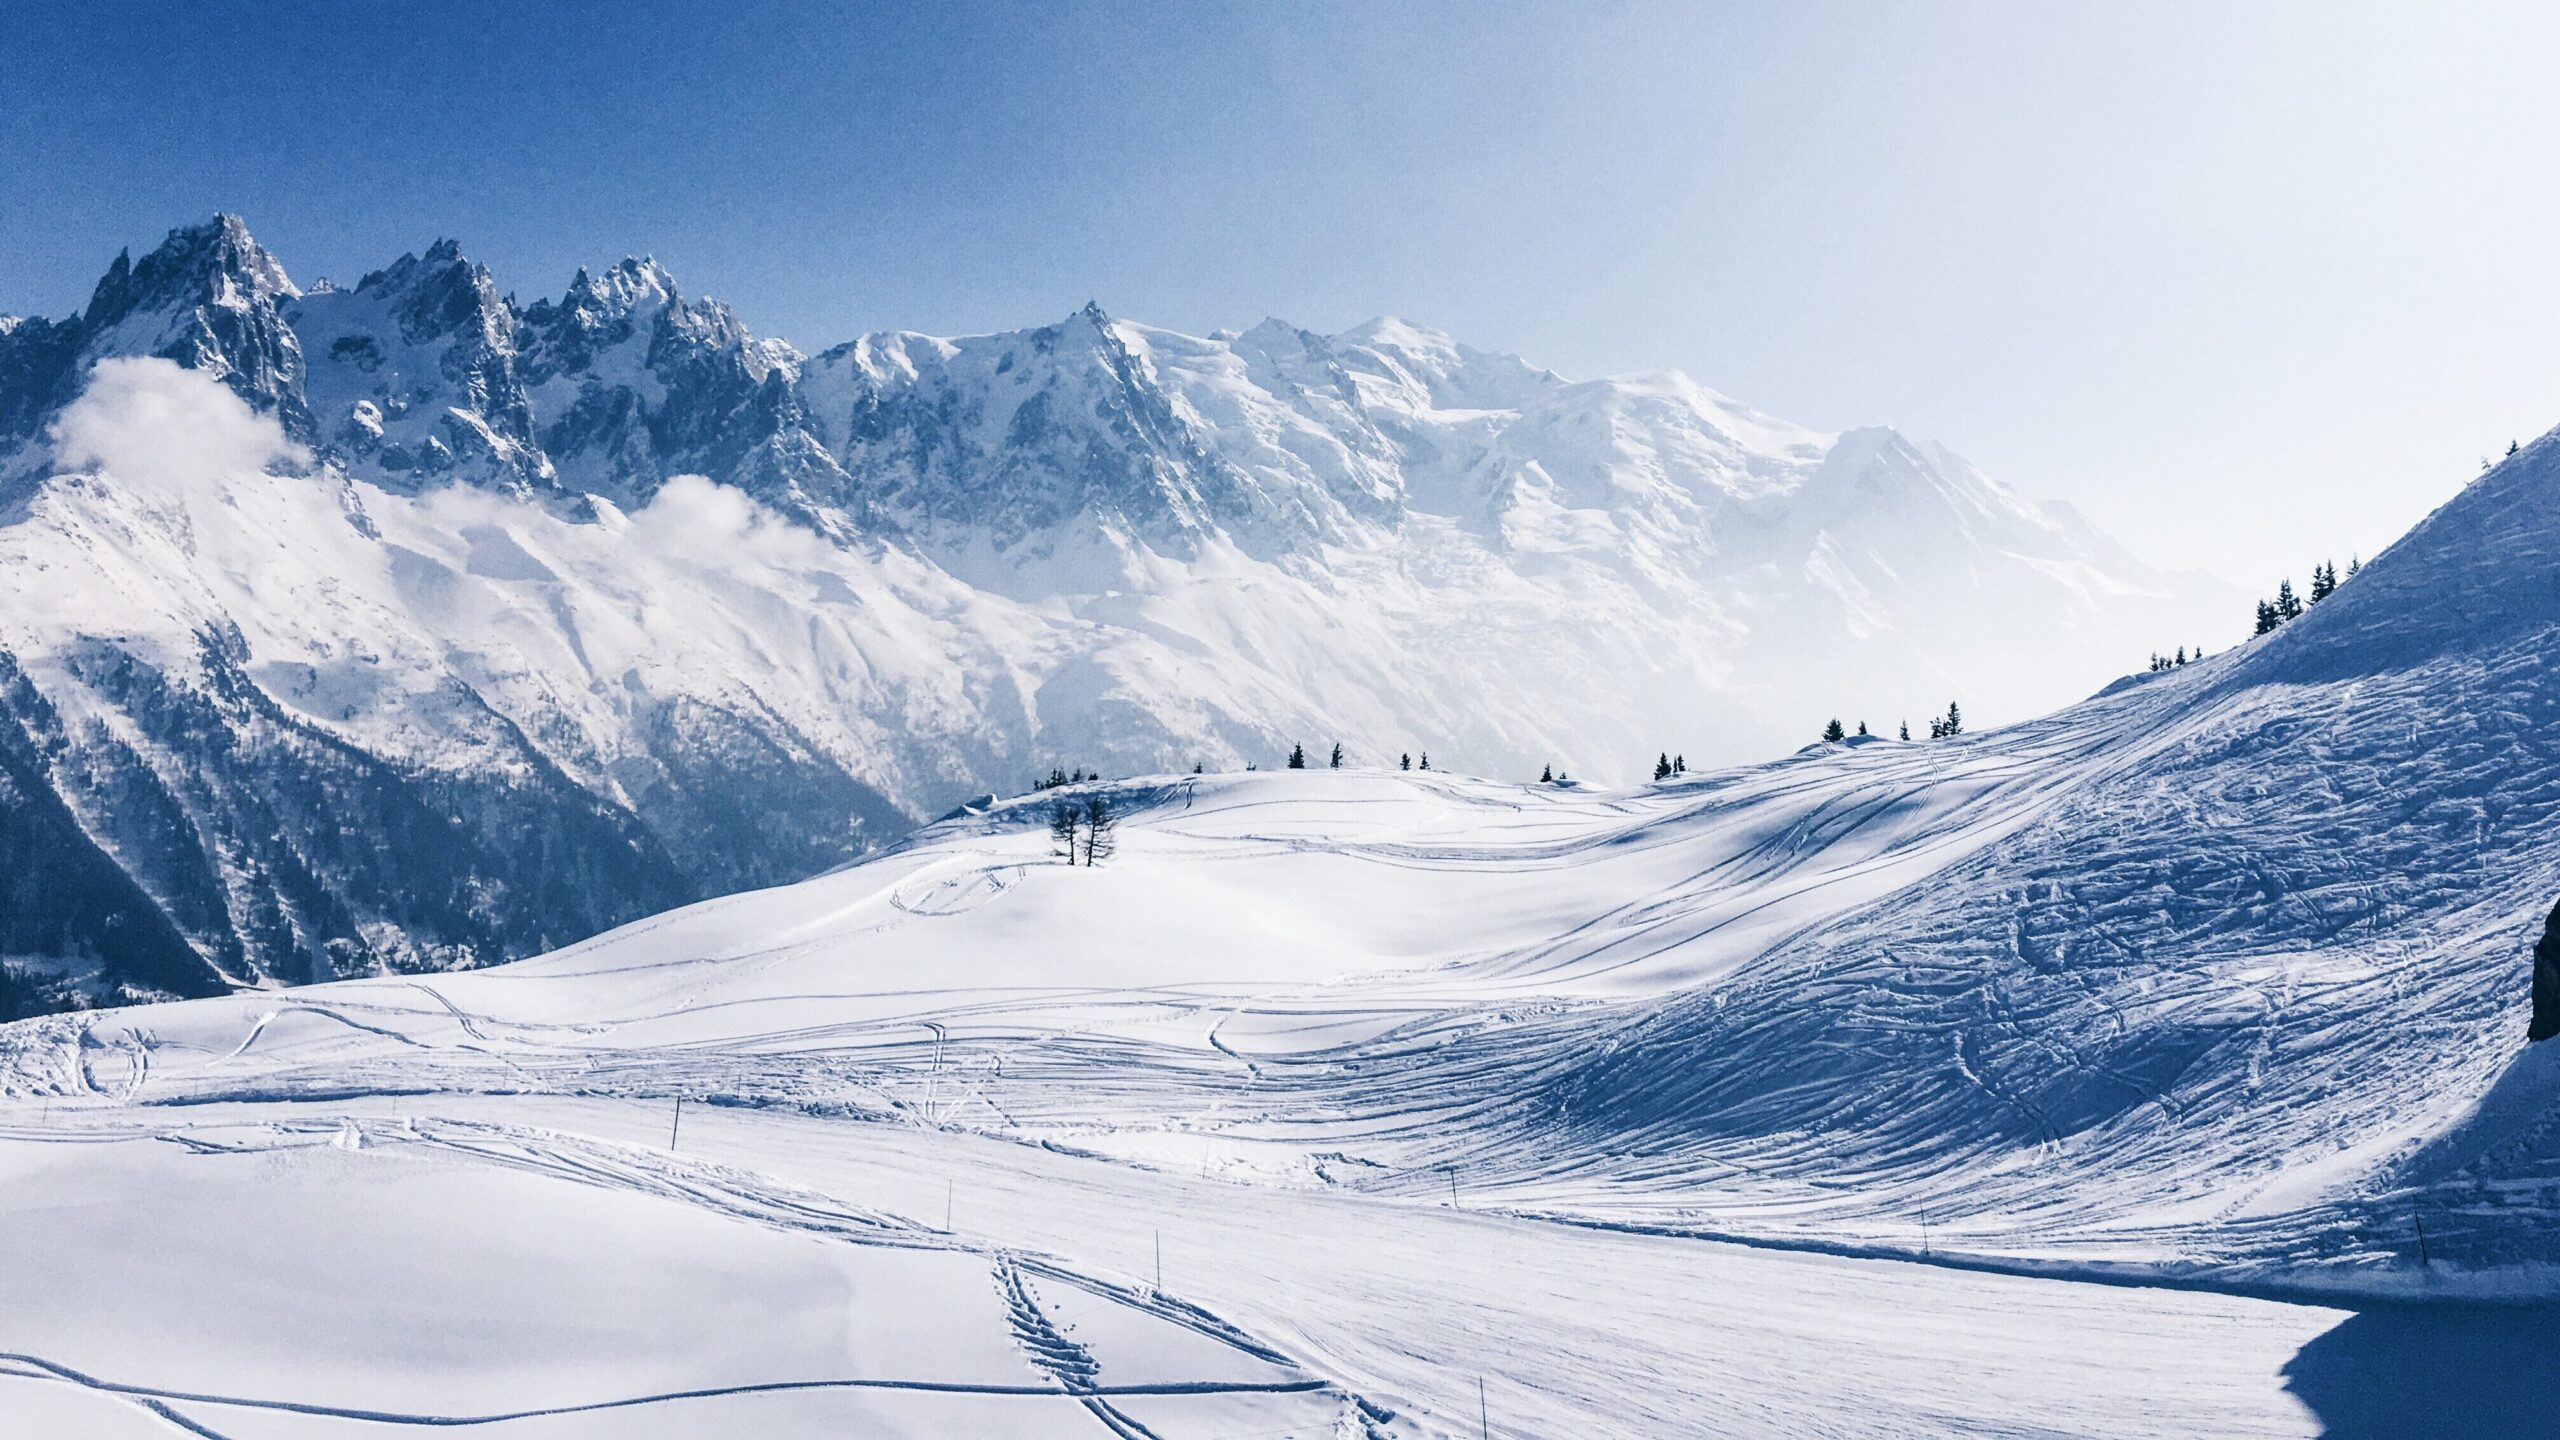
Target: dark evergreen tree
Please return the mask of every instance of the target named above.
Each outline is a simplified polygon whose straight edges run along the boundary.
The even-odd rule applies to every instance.
[[[2520,445],[2516,440],[2511,439],[2510,446],[2506,453],[2506,457],[2512,458],[2519,453]]]
[[[1306,768],[1306,758],[1302,745],[1294,745],[1286,763],[1288,769],[1301,770]]]
[[[1943,725],[1943,737],[1953,737],[1963,733],[1963,725],[1960,709],[1957,703],[1951,700]]]
[[[1427,751],[1421,753],[1418,768],[1423,771],[1429,771],[1431,768]]]
[[[1822,738],[1825,742],[1836,743],[1846,739],[1846,732],[1841,722],[1835,717],[1828,722],[1822,733]]]
[[[1653,773],[1653,779],[1658,782],[1670,778],[1673,773],[1672,764],[1667,751],[1659,755]]]
[[[1551,766],[1543,767],[1540,779],[1541,783],[1553,783],[1555,777]]]
[[[2288,577],[2281,581],[2274,606],[2279,625],[2301,616],[2304,609],[2302,601],[2292,588]]]
[[[2312,604],[2317,604],[2334,592],[2337,583],[2334,569],[2330,562],[2325,561],[2314,567],[2308,601]]]
[[[2175,653],[2173,660],[2175,666],[2183,667],[2187,664],[2189,659],[2186,647],[2180,646]]]
[[[1911,737],[1907,720],[1900,722],[1899,731],[1899,739],[1908,743]]]
[[[2261,599],[2257,604],[2253,636],[2262,636],[2272,632],[2280,622],[2275,607],[2268,601]]]
[[[1406,771],[1412,770],[1413,766],[1412,756],[1410,752],[1403,752],[1400,757],[1400,769]]]
[[[1860,738],[1869,737],[1869,730],[1862,718],[1858,725],[1856,733]]]
[[[1343,748],[1339,742],[1335,742],[1331,749],[1330,768],[1337,769],[1343,768],[1344,758]]]
[[[1685,775],[1685,755],[1674,755],[1673,760],[1673,772],[1675,776]]]
[[[2360,557],[2351,555],[2351,561],[2347,573],[2350,578],[2356,575],[2361,569]]]

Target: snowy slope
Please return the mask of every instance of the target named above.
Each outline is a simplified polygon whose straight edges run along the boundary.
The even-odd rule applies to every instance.
[[[178,1259],[128,1286],[83,1212],[0,1198],[27,1262],[171,1297],[126,1311],[46,1302],[1,1321],[14,1387],[65,1408],[137,1395],[233,1434],[285,1399],[323,1433],[356,1411],[426,1414],[439,1360],[381,1366],[419,1332],[383,1309],[328,1320],[326,1295],[420,1284],[386,1249],[439,1246],[505,1215],[504,1243],[578,1255],[654,1232],[706,1297],[769,1291],[804,1330],[845,1285],[899,1298],[940,1341],[929,1356],[876,1348],[856,1300],[850,1352],[705,1348],[656,1278],[625,1295],[474,1270],[421,1302],[431,1318],[543,1294],[514,1343],[525,1363],[433,1413],[553,1411],[565,1434],[801,1395],[814,1410],[718,1409],[718,1422],[813,1434],[847,1422],[826,1396],[927,1433],[983,1423],[897,1388],[1023,1368],[1031,1390],[1173,1435],[1362,1433],[1495,1434],[2095,1434],[2536,1433],[2551,1396],[2537,1358],[2560,1296],[2560,1048],[2525,1049],[2526,948],[2560,883],[2560,602],[2538,578],[2560,534],[2560,436],[2487,475],[2299,622],[2207,664],[2132,680],[2043,720],[1939,743],[1872,740],[1626,790],[1375,769],[1163,777],[1098,786],[1124,809],[1118,854],[1091,869],[1049,855],[1042,796],[995,805],[821,878],[682,908],[520,965],[25,1021],[0,1031],[0,1164],[33,1177],[0,1197],[95,1188],[143,1235],[240,1213],[239,1165],[292,1212],[366,1219],[263,1229],[257,1250]],[[190,1307],[250,1264],[300,1279],[253,1302],[275,1325],[344,1324],[360,1341],[293,1372],[257,1328],[220,1335]],[[931,1251],[909,1274],[862,1279],[885,1247]],[[415,1200],[378,1213],[352,1195],[393,1181]]]
[[[973,338],[873,335],[813,356],[764,338],[645,259],[579,274],[561,296],[521,306],[449,240],[342,287],[300,284],[228,216],[115,265],[82,315],[0,333],[0,705],[13,804],[0,845],[73,858],[0,911],[0,955],[147,993],[465,966],[527,955],[685,900],[807,876],[869,852],[969,796],[1014,792],[1056,765],[1125,773],[1274,764],[1296,742],[1376,763],[1410,751],[1484,773],[1634,779],[1665,749],[1699,764],[1786,752],[1835,714],[1883,732],[1958,698],[1978,721],[2027,714],[2087,693],[2141,654],[2203,639],[2240,612],[2217,585],[2144,567],[2078,522],[1888,430],[1810,433],[1670,374],[1575,382],[1391,319],[1328,338],[1275,322],[1203,339],[1115,320],[1091,305],[1053,326]]]

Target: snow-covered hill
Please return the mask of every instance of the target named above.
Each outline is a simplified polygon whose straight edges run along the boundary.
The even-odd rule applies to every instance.
[[[680,1403],[783,1434],[856,1424],[839,1410],[764,1414],[794,1379],[866,1396],[863,1425],[1042,1433],[1134,1419],[1154,1435],[1567,1433],[2534,1434],[2548,1428],[2547,1346],[2560,1279],[2560,1044],[2527,1048],[2528,950],[2560,885],[2560,433],[2509,459],[2286,629],[2201,665],[2135,679],[2041,720],[1942,742],[1871,739],[1633,788],[1531,785],[1380,768],[1162,777],[1089,786],[1124,814],[1107,863],[1071,868],[1049,854],[1047,795],[992,805],[825,877],[693,905],[514,966],[31,1020],[0,1030],[0,1176],[0,1259],[62,1280],[0,1337],[0,1380],[71,1414],[147,1399],[204,1424],[286,1400],[314,1424],[526,1415],[591,1434]],[[837,1273],[853,1288],[850,1355],[708,1346],[686,1297],[776,1292],[792,1333],[818,1323]],[[497,1255],[537,1254],[550,1286],[483,1264],[401,1312],[340,1306],[350,1287],[409,1290],[453,1238],[495,1228]],[[472,1368],[413,1336],[509,1295],[511,1368]],[[251,1249],[152,1243],[150,1284],[67,1190],[116,1196],[116,1238],[222,1225],[255,1233]],[[623,1237],[655,1233],[673,1275],[593,1294]],[[358,1336],[289,1372],[266,1333]],[[883,1304],[943,1339],[923,1354],[874,1336]],[[357,1220],[271,1228],[243,1221],[252,1208]]]
[[[1080,311],[1052,327],[976,338],[873,335],[813,357],[761,338],[645,260],[578,275],[562,297],[521,306],[448,241],[343,287],[303,286],[228,216],[113,266],[82,315],[0,332],[0,784],[0,844],[39,872],[0,907],[0,955],[164,991],[476,964],[533,953],[665,906],[840,865],[975,794],[1013,792],[1058,764],[1125,773],[1274,764],[1296,742],[1374,764],[1408,752],[1483,773],[1633,779],[1663,750],[1702,764],[1785,752],[1835,714],[1884,732],[1959,698],[1977,721],[2022,716],[2086,693],[2152,651],[2209,639],[2240,612],[2221,586],[2140,565],[2060,507],[2033,505],[1944,452],[1881,429],[1822,436],[1755,413],[1674,374],[1575,383],[1394,320],[1326,339],[1276,322],[1201,340]]]

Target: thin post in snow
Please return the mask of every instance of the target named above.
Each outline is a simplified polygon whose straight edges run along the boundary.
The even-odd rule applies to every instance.
[[[673,1116],[671,1122],[669,1148],[671,1152],[676,1151],[681,1118],[682,1097],[680,1093],[675,1097]]]
[[[2422,1269],[2431,1268],[2427,1238],[2422,1213],[2413,1211],[2413,1220],[2415,1225],[2420,1264]]]
[[[1480,1424],[1480,1440],[1489,1440],[1489,1409],[1486,1398],[1486,1388],[1484,1379],[1480,1374],[1479,1379]]]
[[[951,1234],[953,1229],[953,1212],[956,1195],[956,1180],[947,1180],[946,1197],[946,1212],[944,1233]]]
[[[1920,1219],[1923,1237],[1922,1253],[1924,1260],[1932,1257],[1930,1221],[1924,1215]]]
[[[934,1032],[935,1041],[928,1081],[928,1095],[925,1109],[928,1124],[938,1124],[938,1078],[942,1063],[943,1044],[946,1032],[942,1025],[929,1021],[923,1023]]]
[[[1452,1209],[1460,1208],[1457,1173],[1457,1168],[1453,1165],[1447,1166]]]
[[[1163,1291],[1162,1282],[1163,1277],[1162,1270],[1161,1226],[1154,1229],[1154,1294],[1160,1297]]]

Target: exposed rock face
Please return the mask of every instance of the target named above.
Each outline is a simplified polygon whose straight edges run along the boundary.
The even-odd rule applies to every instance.
[[[2528,1040],[2541,1041],[2560,1034],[2560,905],[2555,905],[2534,952],[2533,987],[2533,1012],[2528,1031]]]

